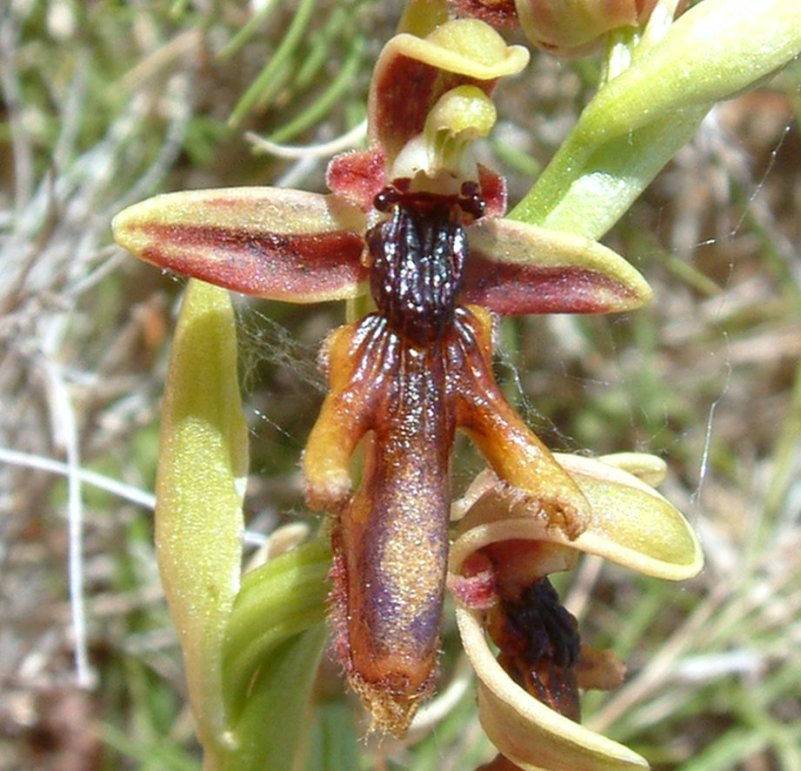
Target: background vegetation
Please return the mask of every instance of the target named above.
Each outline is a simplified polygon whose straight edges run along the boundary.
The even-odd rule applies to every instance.
[[[372,60],[393,31],[400,8],[373,0],[228,1],[11,0],[0,11],[0,548],[3,605],[0,632],[0,769],[198,769],[175,637],[161,598],[152,545],[151,508],[160,394],[180,281],[136,262],[110,244],[109,220],[123,206],[162,190],[246,184],[280,184],[322,191],[328,152],[287,159],[255,151],[246,130],[277,142],[316,145],[334,140],[361,122]],[[587,721],[645,754],[658,769],[801,769],[801,612],[801,365],[801,137],[801,67],[797,62],[761,89],[719,106],[606,241],[647,275],[657,297],[650,308],[622,318],[548,317],[504,322],[497,372],[525,417],[554,448],[602,453],[632,448],[661,454],[672,469],[663,492],[695,523],[706,549],[707,567],[698,580],[679,586],[639,578],[589,560],[563,589],[593,644],[611,644],[629,662],[629,681],[615,694],[587,700]],[[315,355],[324,333],[343,320],[343,308],[240,302],[244,383],[252,431],[253,472],[247,505],[254,534],[307,516],[302,507],[298,459],[324,390]],[[488,163],[508,173],[512,201],[518,200],[565,135],[596,81],[598,61],[563,63],[538,53],[525,73],[499,92],[500,123],[484,150]],[[319,707],[310,736],[308,769],[398,768],[464,771],[489,756],[468,691],[417,746],[359,744],[361,729],[330,661],[319,676]],[[464,487],[480,463],[465,447],[456,461],[457,484]]]

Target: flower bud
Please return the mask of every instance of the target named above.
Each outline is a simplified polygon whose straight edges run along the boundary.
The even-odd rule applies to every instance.
[[[570,56],[582,55],[591,51],[606,33],[619,28],[629,26],[642,26],[648,19],[658,0],[514,0],[521,26],[528,39],[537,46],[555,54]]]

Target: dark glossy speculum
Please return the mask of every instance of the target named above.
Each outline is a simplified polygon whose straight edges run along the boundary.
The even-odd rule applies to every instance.
[[[370,260],[370,284],[373,298],[380,313],[384,315],[393,331],[419,345],[425,345],[441,337],[452,323],[462,279],[468,247],[464,223],[482,215],[484,206],[473,183],[464,183],[460,197],[408,191],[408,180],[399,180],[376,196],[375,205],[379,211],[389,211],[390,217],[369,231],[367,237]]]
[[[562,714],[576,721],[580,720],[580,713],[576,667],[580,653],[580,639],[576,620],[560,603],[557,593],[547,578],[540,578],[522,590],[516,598],[502,597],[491,614],[490,629],[493,640],[500,648],[499,662],[515,681],[536,698]]]

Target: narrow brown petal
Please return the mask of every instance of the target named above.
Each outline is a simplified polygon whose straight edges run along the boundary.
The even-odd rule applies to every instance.
[[[382,150],[377,146],[368,150],[344,152],[331,159],[326,172],[326,185],[335,194],[367,211],[372,210],[374,198],[387,185],[385,169],[386,159]]]
[[[194,277],[242,293],[290,302],[313,302],[353,297],[362,292],[366,271],[360,261],[363,245],[364,215],[361,210],[334,197],[275,188],[236,188],[176,193],[158,196],[130,207],[116,216],[112,224],[115,240],[137,257],[182,275]]]
[[[506,180],[501,176],[482,164],[478,164],[479,183],[481,192],[481,196],[486,205],[485,216],[490,217],[501,217],[506,213],[507,199]]]
[[[477,304],[504,315],[514,315],[534,313],[604,313],[631,310],[650,301],[651,288],[632,266],[611,250],[589,239],[505,219],[482,218],[468,229],[470,252],[465,275],[462,301]]]
[[[538,437],[531,431],[504,398],[492,374],[491,359],[491,322],[488,314],[480,308],[459,309],[459,326],[465,342],[463,370],[459,375],[457,425],[470,436],[500,479],[512,486],[542,512],[543,519],[571,539],[579,535],[586,525],[590,514],[589,504],[577,485],[561,467]]]

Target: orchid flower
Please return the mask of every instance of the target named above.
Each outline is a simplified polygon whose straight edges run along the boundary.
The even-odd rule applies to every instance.
[[[473,159],[472,142],[488,134],[496,118],[490,95],[499,78],[519,72],[528,61],[525,49],[507,45],[492,29],[475,19],[444,23],[424,38],[402,33],[387,43],[376,65],[369,96],[369,148],[333,159],[328,171],[329,195],[265,187],[186,192],[159,196],[126,209],[113,221],[115,240],[134,254],[163,268],[254,296],[303,303],[354,298],[369,293],[376,310],[334,332],[324,346],[330,389],[302,459],[308,504],[334,514],[331,613],[336,649],[351,684],[369,710],[377,729],[402,736],[420,702],[433,692],[448,556],[449,464],[455,430],[462,428],[481,450],[496,475],[540,508],[550,531],[574,543],[592,522],[592,504],[582,487],[520,419],[501,394],[492,374],[492,313],[605,313],[634,309],[650,299],[650,289],[638,272],[612,251],[591,240],[506,220],[503,180]],[[350,458],[359,443],[365,445],[363,482],[351,491]]]
[[[704,563],[697,539],[683,516],[638,475],[647,468],[654,483],[661,477],[660,459],[636,454],[595,458],[557,454],[556,459],[590,502],[591,514],[583,533],[572,540],[550,522],[540,503],[487,472],[479,476],[456,507],[459,534],[451,548],[449,584],[458,601],[457,620],[464,648],[478,676],[479,719],[489,738],[507,760],[486,768],[547,769],[551,771],[619,771],[649,767],[641,756],[609,739],[579,725],[578,687],[610,689],[621,681],[624,669],[612,654],[581,645],[574,618],[559,604],[547,575],[572,568],[580,553],[594,554],[645,575],[678,581],[695,576]],[[483,632],[486,627],[500,652],[497,661]]]

